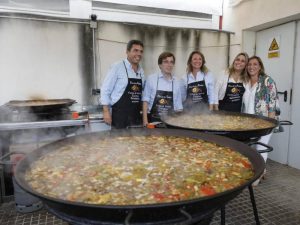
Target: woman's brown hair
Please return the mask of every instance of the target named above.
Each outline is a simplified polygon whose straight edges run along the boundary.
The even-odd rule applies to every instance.
[[[188,74],[192,72],[193,70],[191,63],[192,61],[192,57],[196,54],[200,55],[200,56],[202,59],[202,65],[200,69],[202,73],[203,72],[205,75],[208,71],[208,69],[205,64],[206,63],[204,55],[199,51],[198,50],[194,50],[196,51],[191,52],[188,58],[187,65],[187,72]]]

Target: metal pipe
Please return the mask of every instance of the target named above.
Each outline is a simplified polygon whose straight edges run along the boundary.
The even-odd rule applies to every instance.
[[[66,120],[48,121],[28,122],[18,122],[4,123],[0,123],[0,131],[22,130],[29,129],[47,128],[56,127],[78,126],[81,126],[94,123],[104,123],[103,118],[87,118],[89,119],[70,120]]]
[[[31,129],[44,128],[57,127],[76,126],[81,126],[86,125],[89,121],[89,119],[83,119],[79,120],[68,120],[48,121],[28,122],[18,122],[4,123],[0,123],[0,131],[18,130],[25,129]]]
[[[4,15],[0,15],[0,18],[2,18],[14,19],[27,20],[39,21],[52,22],[65,23],[80,24],[89,24],[89,21],[82,21],[66,20],[54,19],[42,18],[26,17],[19,16],[15,16],[7,15],[9,16]]]
[[[96,76],[96,53],[95,38],[95,28],[92,28],[92,37],[93,41],[92,39],[93,45],[93,72],[94,84],[94,88],[96,89],[98,88],[98,84]]]
[[[230,65],[230,48],[231,46],[230,45],[230,40],[231,42],[230,37],[231,34],[229,33],[227,33],[228,40],[227,49],[227,69]]]
[[[92,95],[96,96],[100,94],[100,90],[98,86],[97,71],[97,62],[96,58],[97,54],[96,43],[95,33],[98,25],[97,24],[97,15],[93,14],[91,16],[90,27],[92,30],[92,36],[93,54],[93,84]],[[98,100],[100,99],[98,98],[97,98]]]

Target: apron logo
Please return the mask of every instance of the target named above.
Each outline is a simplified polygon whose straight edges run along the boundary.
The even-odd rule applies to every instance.
[[[195,87],[193,88],[192,89],[192,93],[199,93],[200,92],[200,88],[196,87]]]
[[[234,88],[231,89],[231,93],[233,93],[234,94],[239,92],[239,89],[234,87]]]
[[[131,88],[132,91],[139,91],[139,87],[137,85],[133,85]]]
[[[160,99],[159,102],[161,105],[167,105],[168,103],[169,102],[165,99]]]

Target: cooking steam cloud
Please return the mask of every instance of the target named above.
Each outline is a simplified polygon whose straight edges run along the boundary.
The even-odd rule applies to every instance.
[[[20,129],[16,127],[16,129],[12,129],[0,131],[0,154],[1,156],[9,152],[15,151],[16,152],[21,152],[26,154],[44,145],[57,140],[64,138],[71,132],[72,132],[72,128],[59,128],[36,128],[30,129],[29,127],[25,129]],[[29,109],[23,108],[18,110],[8,107],[4,105],[0,107],[0,123],[10,124],[14,123],[18,124],[36,121],[41,121],[39,114]],[[4,160],[11,160],[11,162],[15,162],[20,160],[19,154],[13,154],[10,158]],[[32,160],[27,157],[27,160]],[[18,158],[18,160],[15,159]]]

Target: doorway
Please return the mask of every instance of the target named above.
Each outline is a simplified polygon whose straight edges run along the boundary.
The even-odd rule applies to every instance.
[[[295,109],[298,107],[296,103],[298,99],[293,89],[297,84],[295,83],[294,74],[297,74],[294,65],[296,64],[295,57],[298,51],[298,59],[300,56],[300,50],[295,48],[297,40],[296,36],[297,30],[297,23],[294,21],[288,23],[260,31],[256,32],[256,53],[263,61],[265,68],[265,72],[275,80],[279,95],[279,102],[281,111],[280,120],[288,120],[294,122],[293,129],[289,126],[284,126],[284,132],[278,133],[274,133],[269,144],[274,147],[274,151],[269,154],[269,158],[283,164],[287,164],[300,169],[300,152],[296,150],[296,145],[293,143],[296,141],[295,137],[299,119],[295,117]],[[300,79],[298,78],[299,85]]]

